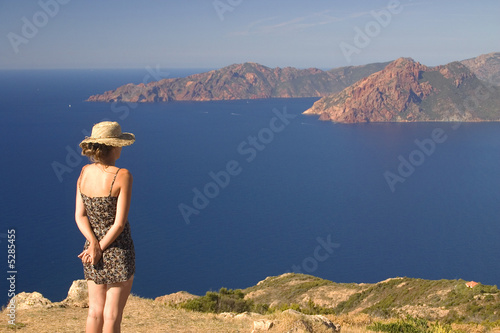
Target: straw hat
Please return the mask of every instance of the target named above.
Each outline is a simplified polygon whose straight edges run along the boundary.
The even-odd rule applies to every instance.
[[[98,143],[118,147],[127,146],[133,144],[135,140],[135,135],[131,133],[122,133],[120,125],[117,122],[105,121],[96,124],[93,126],[91,136],[86,138],[80,143],[80,147],[85,143]]]

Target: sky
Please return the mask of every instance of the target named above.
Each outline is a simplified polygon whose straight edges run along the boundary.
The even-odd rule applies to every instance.
[[[90,0],[0,0],[0,69],[90,69],[113,68],[197,68],[216,69],[236,63],[256,62],[269,67],[319,68],[324,69],[394,60],[400,57],[410,57],[428,66],[433,66],[470,58],[487,53],[500,51],[500,0],[473,1],[452,0],[306,0]]]

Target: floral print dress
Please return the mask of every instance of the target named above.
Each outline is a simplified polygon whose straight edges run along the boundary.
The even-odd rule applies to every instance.
[[[84,275],[86,280],[91,280],[98,284],[109,284],[127,281],[135,272],[135,250],[131,235],[131,227],[127,219],[124,229],[120,234],[103,252],[101,260],[97,264],[83,263]],[[104,237],[115,221],[117,202],[118,197],[111,196],[111,191],[119,169],[114,176],[108,197],[91,197],[87,196],[80,191],[89,221],[93,231],[98,241]],[[88,248],[89,244],[88,239],[84,245],[84,249]]]

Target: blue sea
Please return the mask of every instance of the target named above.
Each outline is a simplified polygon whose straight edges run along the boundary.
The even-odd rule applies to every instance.
[[[429,279],[463,279],[498,285],[500,281],[500,123],[442,123],[338,124],[319,121],[316,116],[301,115],[315,102],[314,98],[144,104],[89,103],[83,101],[89,96],[128,83],[141,83],[153,79],[150,69],[132,70],[96,70],[0,71],[1,227],[0,238],[3,260],[2,305],[7,302],[6,276],[15,269],[15,291],[38,291],[54,302],[64,299],[73,280],[83,278],[82,266],[77,256],[85,242],[74,221],[76,183],[81,167],[88,162],[79,155],[78,143],[89,134],[93,124],[103,120],[117,120],[124,130],[136,134],[136,144],[124,148],[117,166],[129,169],[134,177],[132,204],[129,216],[136,249],[137,268],[132,293],[151,298],[183,290],[199,295],[220,288],[247,288],[268,277],[292,271],[310,274],[337,282],[371,283],[398,276]],[[7,267],[8,230],[15,230],[15,267]],[[194,70],[170,70],[172,78],[200,71]]]

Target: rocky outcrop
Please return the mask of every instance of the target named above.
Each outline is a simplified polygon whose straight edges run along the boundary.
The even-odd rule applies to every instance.
[[[184,291],[181,291],[167,295],[162,296],[155,298],[155,302],[157,302],[172,306],[188,301],[192,299],[199,298],[199,296],[194,295]]]
[[[256,63],[233,64],[224,68],[182,78],[165,79],[147,84],[128,84],[107,92],[89,97],[87,101],[94,102],[155,102],[188,101],[232,100],[243,99],[288,98],[305,97],[319,97],[340,91],[361,78],[384,68],[388,63],[380,63],[361,66],[351,66],[325,71],[316,68],[298,69],[290,67],[282,68],[270,68]]]
[[[88,306],[88,286],[86,280],[75,280],[72,284],[68,292],[67,298],[60,303],[65,306],[71,306],[87,308]]]
[[[274,326],[274,322],[271,320],[265,320],[264,319],[260,320],[254,321],[253,325],[253,331],[251,332],[265,331],[269,330]]]
[[[16,305],[16,309],[21,310],[31,308],[46,308],[51,306],[52,302],[43,296],[41,293],[37,292],[28,293],[26,292],[22,292],[16,295],[15,295],[13,303]]]
[[[311,333],[316,331],[331,332],[341,332],[341,326],[334,323],[324,316],[322,315],[306,315],[294,310],[288,309],[282,313],[293,318],[292,329],[287,332],[292,333],[292,332],[301,333]],[[314,328],[320,326],[316,330]]]
[[[66,298],[62,301],[58,302],[53,302],[46,298],[40,292],[22,292],[15,295],[11,301],[16,305],[16,309],[19,310],[34,308],[43,308],[66,307],[77,307],[88,308],[88,289],[86,280],[77,280],[73,281]]]
[[[304,114],[319,115],[321,120],[328,120],[341,123],[376,122],[452,121],[475,121],[500,120],[500,90],[479,80],[466,66],[458,62],[430,68],[419,63],[410,58],[399,58],[381,70],[359,81],[340,92],[320,99],[308,110]],[[475,103],[466,103],[468,100]]]
[[[330,319],[322,315],[306,315],[298,311],[288,309],[275,316],[275,319],[271,320],[265,319],[254,320],[252,333],[271,331],[285,332],[290,333],[302,333],[325,332],[341,332],[341,326],[332,322]]]

